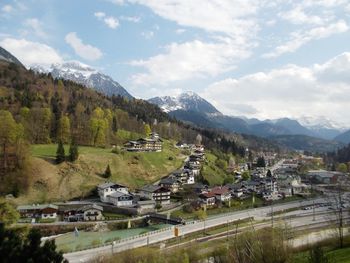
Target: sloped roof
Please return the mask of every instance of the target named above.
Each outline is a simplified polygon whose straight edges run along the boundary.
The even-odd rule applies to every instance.
[[[113,188],[127,188],[126,186],[110,182],[106,182],[104,183],[103,183],[99,185],[98,186],[99,189],[105,189],[110,187]]]
[[[171,184],[178,183],[178,180],[176,178],[172,177],[166,177],[168,178],[164,178],[160,180],[160,184]]]
[[[21,205],[17,207],[17,210],[41,210],[47,208],[58,209],[58,206],[53,204],[34,204],[32,205]]]
[[[206,193],[202,193],[200,196],[207,198],[211,198],[216,196],[215,195],[213,192],[210,192]]]
[[[148,185],[144,186],[141,190],[141,191],[153,193],[154,192],[161,191],[165,192],[169,192],[169,190],[161,186],[157,185]]]
[[[217,195],[220,194],[218,195],[224,194],[230,192],[229,188],[225,186],[221,187],[217,186],[218,187],[214,187],[211,191],[213,193]]]
[[[90,205],[86,205],[76,210],[78,210],[85,211],[90,209],[94,209],[98,210],[103,211],[103,207],[99,205],[95,204],[88,204]]]

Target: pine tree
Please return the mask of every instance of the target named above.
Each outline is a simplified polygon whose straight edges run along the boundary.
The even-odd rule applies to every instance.
[[[267,171],[266,177],[267,176],[268,177],[272,177],[272,173],[270,169]]]
[[[58,145],[56,153],[56,163],[59,164],[65,161],[65,152],[63,144],[61,140],[58,143]]]
[[[264,157],[262,156],[258,158],[257,161],[257,167],[266,167],[266,163]]]
[[[108,164],[104,174],[104,177],[107,178],[111,177],[112,173],[111,172],[110,165]]]
[[[76,144],[74,139],[73,139],[70,146],[69,153],[69,161],[73,162],[77,160],[79,155],[78,148],[77,144]]]

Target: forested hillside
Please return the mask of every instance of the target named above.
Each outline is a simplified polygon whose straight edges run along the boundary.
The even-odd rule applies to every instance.
[[[201,134],[202,142],[207,148],[228,154],[232,154],[243,157],[247,146],[257,150],[262,146],[266,148],[275,146],[251,138],[247,140],[237,134],[228,134],[218,131],[201,129],[184,124],[173,119],[157,107],[145,101],[134,99],[130,100],[120,97],[108,97],[93,90],[73,82],[54,78],[49,74],[36,74],[15,64],[0,61],[0,117],[1,127],[0,131],[1,147],[0,154],[1,192],[17,194],[25,189],[33,178],[33,174],[37,173],[38,160],[33,160],[28,145],[47,144],[61,142],[67,145],[73,141],[80,146],[87,146],[107,148],[113,145],[121,145],[127,140],[143,136],[151,130],[158,132],[161,137],[173,142],[182,141],[193,143],[198,134]],[[58,167],[50,167],[47,169],[52,172]],[[90,169],[96,175],[96,170]]]
[[[347,145],[347,146],[340,148],[336,151],[327,153],[324,158],[325,158],[326,163],[333,164],[345,163],[350,164],[350,144]]]

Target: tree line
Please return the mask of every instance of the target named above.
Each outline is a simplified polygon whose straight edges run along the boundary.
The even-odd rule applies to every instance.
[[[350,170],[350,144],[348,144],[348,145],[338,149],[338,150],[331,152],[329,152],[323,155],[323,158],[325,162],[331,170],[335,170],[343,172],[349,172]]]

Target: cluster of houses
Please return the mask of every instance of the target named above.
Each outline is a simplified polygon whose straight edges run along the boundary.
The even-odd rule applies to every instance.
[[[159,136],[159,134],[153,132],[146,138],[141,138],[137,140],[131,140],[124,144],[124,148],[128,151],[137,152],[161,152],[162,150],[162,140]]]
[[[159,185],[160,186],[168,190],[172,193],[175,193],[183,189],[184,185],[194,185],[196,181],[195,178],[200,175],[200,170],[205,159],[205,150],[203,145],[192,145],[190,149],[191,149],[191,153],[185,161],[184,166],[180,169],[172,173],[168,176],[160,180]]]
[[[317,184],[337,184],[339,179],[345,175],[341,172],[333,171],[328,171],[320,169],[318,170],[310,170],[307,175],[311,182]]]
[[[31,219],[31,222],[36,222],[36,220],[44,222],[49,222],[57,220],[58,216],[67,221],[94,221],[103,219],[103,207],[96,204],[77,204],[74,208],[66,209],[58,205],[52,204],[35,204],[31,205],[26,205],[18,206],[17,209],[20,214],[21,218]]]
[[[17,208],[23,218],[55,220],[59,215],[62,220],[71,221],[88,221],[105,220],[103,211],[122,211],[128,214],[143,214],[155,211],[156,206],[166,206],[170,204],[171,195],[174,195],[184,189],[191,189],[193,205],[200,207],[211,207],[224,202],[230,201],[232,198],[242,200],[255,196],[259,196],[266,201],[270,201],[294,195],[310,195],[310,183],[303,181],[299,175],[298,170],[301,162],[307,162],[311,158],[297,159],[288,159],[281,161],[270,171],[263,167],[248,168],[249,165],[230,163],[235,172],[236,183],[212,187],[196,182],[205,158],[205,148],[201,145],[190,145],[180,144],[176,147],[188,149],[192,152],[186,159],[182,168],[161,179],[158,183],[145,186],[132,193],[127,186],[111,182],[106,182],[97,186],[99,201],[93,202],[82,202],[58,204],[24,205]],[[126,146],[129,151],[161,151],[161,140],[157,134],[152,133],[148,139],[141,139],[135,142],[131,140]],[[341,173],[322,170],[312,170],[307,173],[308,182],[323,184],[335,184],[342,175]],[[241,171],[250,170],[250,177],[247,181],[242,178]],[[274,163],[276,156],[272,153],[265,156],[269,163]]]
[[[227,184],[223,186],[216,186],[212,188],[208,186],[200,184],[196,184],[193,186],[193,190],[197,195],[198,197],[195,203],[197,205],[209,207],[231,200],[232,198],[240,200],[249,198],[253,195],[260,197],[266,201],[276,200],[294,195],[308,195],[310,192],[310,186],[302,182],[301,177],[297,174],[298,164],[293,160],[286,160],[272,173],[267,172],[266,168],[258,167],[251,171],[251,176],[249,180],[243,180],[238,172],[236,178],[236,183],[231,184]]]
[[[267,201],[282,198],[282,195],[278,191],[277,182],[275,178],[266,178],[262,179],[243,181],[237,183],[231,184],[227,184],[223,186],[217,186],[210,188],[207,186],[202,186],[198,185],[195,187],[198,194],[199,192],[197,203],[203,206],[210,207],[216,204],[224,202],[229,201],[234,198],[234,199],[243,200],[249,198],[254,194],[261,197]]]

